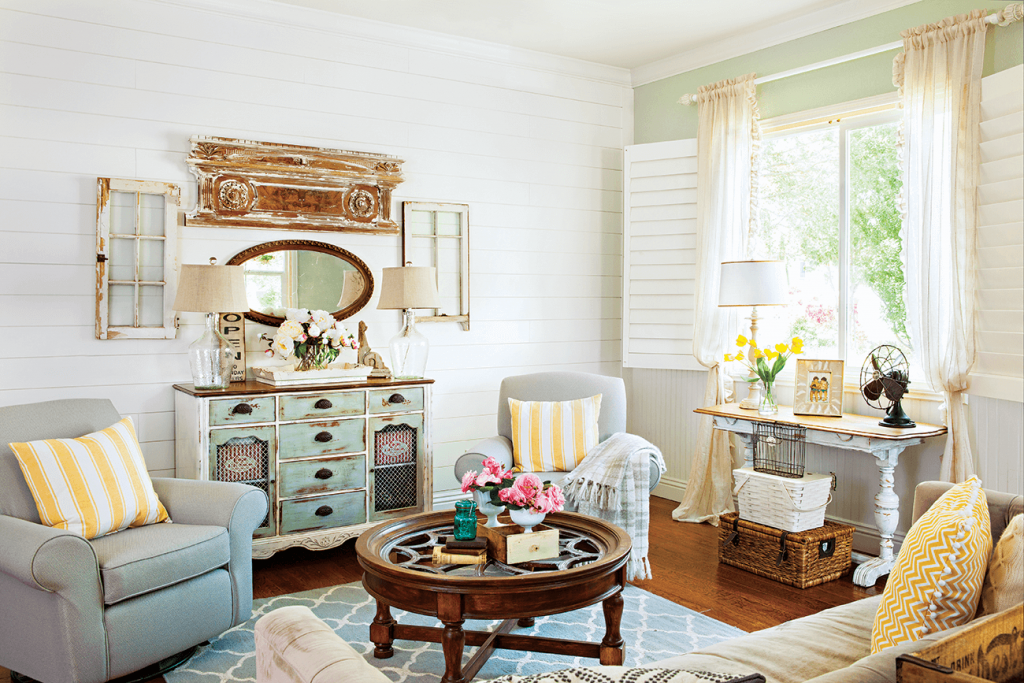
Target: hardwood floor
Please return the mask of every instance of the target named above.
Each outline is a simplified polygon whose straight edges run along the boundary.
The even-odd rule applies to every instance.
[[[871,588],[862,588],[851,583],[852,572],[839,580],[806,589],[791,587],[717,562],[717,527],[680,523],[672,521],[671,514],[677,503],[661,498],[651,498],[650,553],[653,579],[634,582],[637,586],[718,620],[748,631],[760,630],[828,608],[880,593],[884,587],[884,578]],[[338,548],[324,551],[312,551],[296,548],[281,552],[269,559],[254,562],[253,577],[254,597],[258,599],[357,581],[361,576],[354,550],[354,540]],[[9,683],[8,670],[0,668],[0,683]]]

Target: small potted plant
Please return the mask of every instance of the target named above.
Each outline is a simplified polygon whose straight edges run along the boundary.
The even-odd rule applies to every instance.
[[[462,492],[473,492],[479,511],[488,518],[487,527],[501,526],[497,519],[498,514],[507,508],[513,522],[524,528],[524,533],[531,533],[534,526],[542,522],[547,513],[564,509],[565,499],[561,489],[547,481],[541,481],[537,475],[530,473],[515,476],[511,469],[506,470],[491,457],[483,461],[483,470],[479,473],[470,470],[463,475]]]
[[[763,388],[759,401],[758,412],[763,415],[777,415],[778,409],[774,388],[776,378],[785,366],[787,359],[793,355],[802,353],[803,341],[798,337],[794,337],[789,345],[782,343],[763,349],[758,348],[756,343],[741,334],[737,338],[736,343],[741,349],[750,346],[750,358],[746,358],[742,350],[735,354],[725,354],[724,358],[726,362],[739,361],[757,376],[744,379],[748,382],[761,381]]]
[[[286,360],[293,356],[298,360],[296,371],[323,370],[337,358],[342,348],[358,349],[359,343],[346,329],[341,321],[336,321],[332,315],[322,310],[288,309],[286,319],[279,327],[276,335],[272,339],[264,333],[260,335],[260,339],[268,342],[270,347],[265,353],[271,357],[276,355]]]
[[[508,479],[509,485],[514,481],[512,470],[505,470],[494,458],[487,458],[482,463],[483,469],[479,474],[475,471],[469,471],[464,474],[461,488],[464,493],[472,492],[479,511],[487,517],[486,526],[491,528],[501,526],[497,519],[498,515],[505,509],[497,497],[497,491],[500,485]]]

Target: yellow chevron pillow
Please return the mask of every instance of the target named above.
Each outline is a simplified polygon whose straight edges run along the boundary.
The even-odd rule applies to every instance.
[[[897,644],[917,640],[925,635],[967,623],[973,618],[977,608],[992,546],[990,523],[986,497],[976,476],[947,490],[914,524],[907,535],[886,584],[873,626],[871,649],[872,654]]]
[[[157,497],[147,470],[131,418],[125,418],[109,428],[74,439],[43,440],[10,444],[35,501],[43,525],[71,531],[90,539],[121,530],[169,520],[166,510]]]
[[[523,472],[571,471],[581,462],[589,451],[599,443],[598,421],[602,394],[587,398],[560,402],[520,401],[512,398],[508,399],[511,416],[514,464]]]

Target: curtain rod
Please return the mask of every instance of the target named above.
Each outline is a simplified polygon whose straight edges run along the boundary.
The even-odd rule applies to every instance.
[[[904,47],[902,40],[885,44],[785,71],[756,78],[753,82],[757,85],[786,78],[797,75],[893,50]],[[1024,18],[1024,3],[1012,3],[1003,10],[987,16],[984,21],[991,25],[1007,26]],[[685,94],[678,100],[680,104],[692,105],[697,103],[697,94]]]

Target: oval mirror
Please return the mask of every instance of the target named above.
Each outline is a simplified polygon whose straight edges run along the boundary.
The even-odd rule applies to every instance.
[[[240,252],[230,259],[226,265],[244,265],[246,289],[250,310],[244,316],[255,322],[279,327],[283,321],[286,309],[297,308],[329,311],[338,321],[350,317],[363,308],[370,300],[373,290],[373,277],[367,265],[351,252],[327,243],[305,240],[282,240],[260,244]]]

